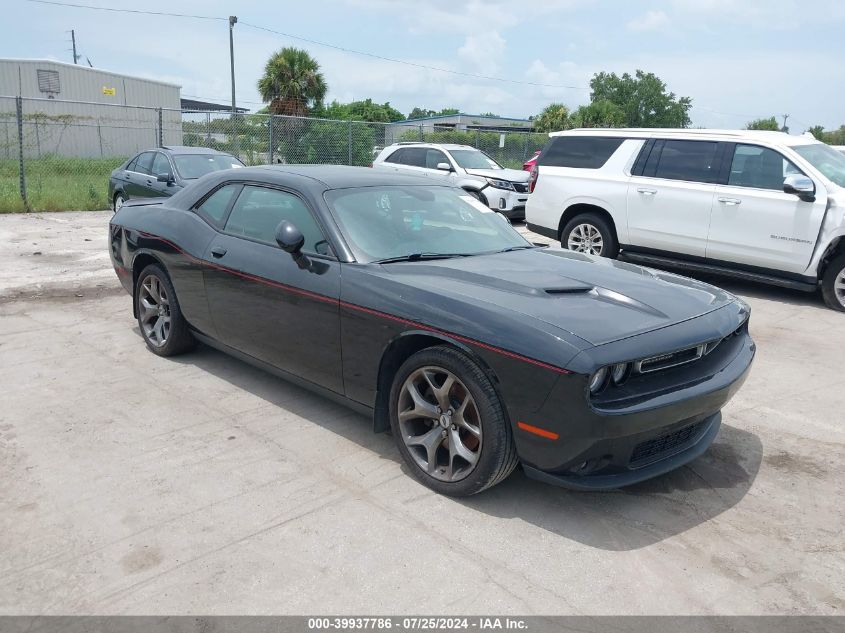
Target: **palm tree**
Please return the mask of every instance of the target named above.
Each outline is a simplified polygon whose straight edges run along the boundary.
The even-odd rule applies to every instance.
[[[327,87],[318,63],[307,51],[291,47],[285,47],[273,54],[266,63],[264,75],[258,82],[257,86],[263,101],[269,103],[270,112],[274,114],[304,116],[312,109],[321,105],[326,94]]]

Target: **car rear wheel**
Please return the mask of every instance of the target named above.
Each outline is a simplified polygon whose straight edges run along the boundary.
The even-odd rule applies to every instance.
[[[517,456],[512,434],[501,403],[489,379],[477,364],[464,354],[452,348],[440,346],[420,351],[406,360],[395,375],[390,396],[390,418],[393,435],[402,456],[414,476],[425,485],[439,493],[455,496],[466,496],[478,493],[504,480],[517,465]]]
[[[825,302],[830,308],[841,311],[845,311],[845,252],[831,261],[827,267],[822,280],[822,292]]]
[[[122,207],[125,202],[125,198],[124,198],[123,194],[119,193],[114,197],[113,206],[113,212],[115,213]]]
[[[195,340],[183,316],[171,282],[161,266],[152,263],[142,271],[138,278],[135,295],[137,316],[140,330],[147,346],[152,352],[160,356],[174,356],[190,349],[195,345]]]
[[[613,258],[618,254],[618,246],[614,233],[603,218],[596,214],[589,213],[579,215],[571,219],[565,226],[561,234],[561,246],[573,251]]]

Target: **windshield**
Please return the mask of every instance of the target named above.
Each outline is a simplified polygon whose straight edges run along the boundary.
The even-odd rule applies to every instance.
[[[840,186],[845,187],[845,155],[839,152],[827,145],[822,143],[814,143],[809,145],[793,146],[794,150],[827,178],[831,181]]]
[[[342,232],[359,262],[368,262],[414,255],[474,255],[499,251],[510,248],[531,246],[504,218],[459,189],[425,185],[383,186],[333,190],[326,192],[325,197]]]
[[[450,150],[450,153],[459,166],[465,169],[504,169],[496,161],[479,150],[465,149],[467,150]]]
[[[174,159],[177,171],[183,179],[195,179],[212,172],[227,169],[244,167],[243,163],[236,158],[228,155],[222,154],[208,155],[210,154],[184,154],[182,155],[174,155]]]

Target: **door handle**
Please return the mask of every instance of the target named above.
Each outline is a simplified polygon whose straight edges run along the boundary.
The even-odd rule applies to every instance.
[[[740,199],[727,197],[717,197],[718,201],[726,205],[731,206],[735,206],[741,204],[742,201]]]
[[[638,192],[642,194],[650,196],[658,194],[656,189],[644,188],[642,188],[642,187],[637,189]]]
[[[222,247],[215,247],[211,249],[211,253],[213,257],[217,258],[221,258],[222,257],[227,253],[227,249],[226,249]]]

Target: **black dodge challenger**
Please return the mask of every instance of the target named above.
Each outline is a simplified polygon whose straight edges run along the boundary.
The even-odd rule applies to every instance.
[[[389,174],[365,168],[330,166],[269,166],[211,173],[169,199],[130,201],[117,212],[110,225],[110,249],[115,271],[133,299],[133,310],[149,350],[164,357],[186,351],[198,340],[371,414],[376,432],[390,429],[412,474],[431,489],[450,495],[473,495],[505,479],[519,463],[535,479],[578,489],[618,488],[667,472],[703,454],[719,431],[722,408],[744,382],[756,349],[748,332],[749,306],[721,289],[678,276],[566,250],[533,246],[501,217],[460,190],[422,178]]]

